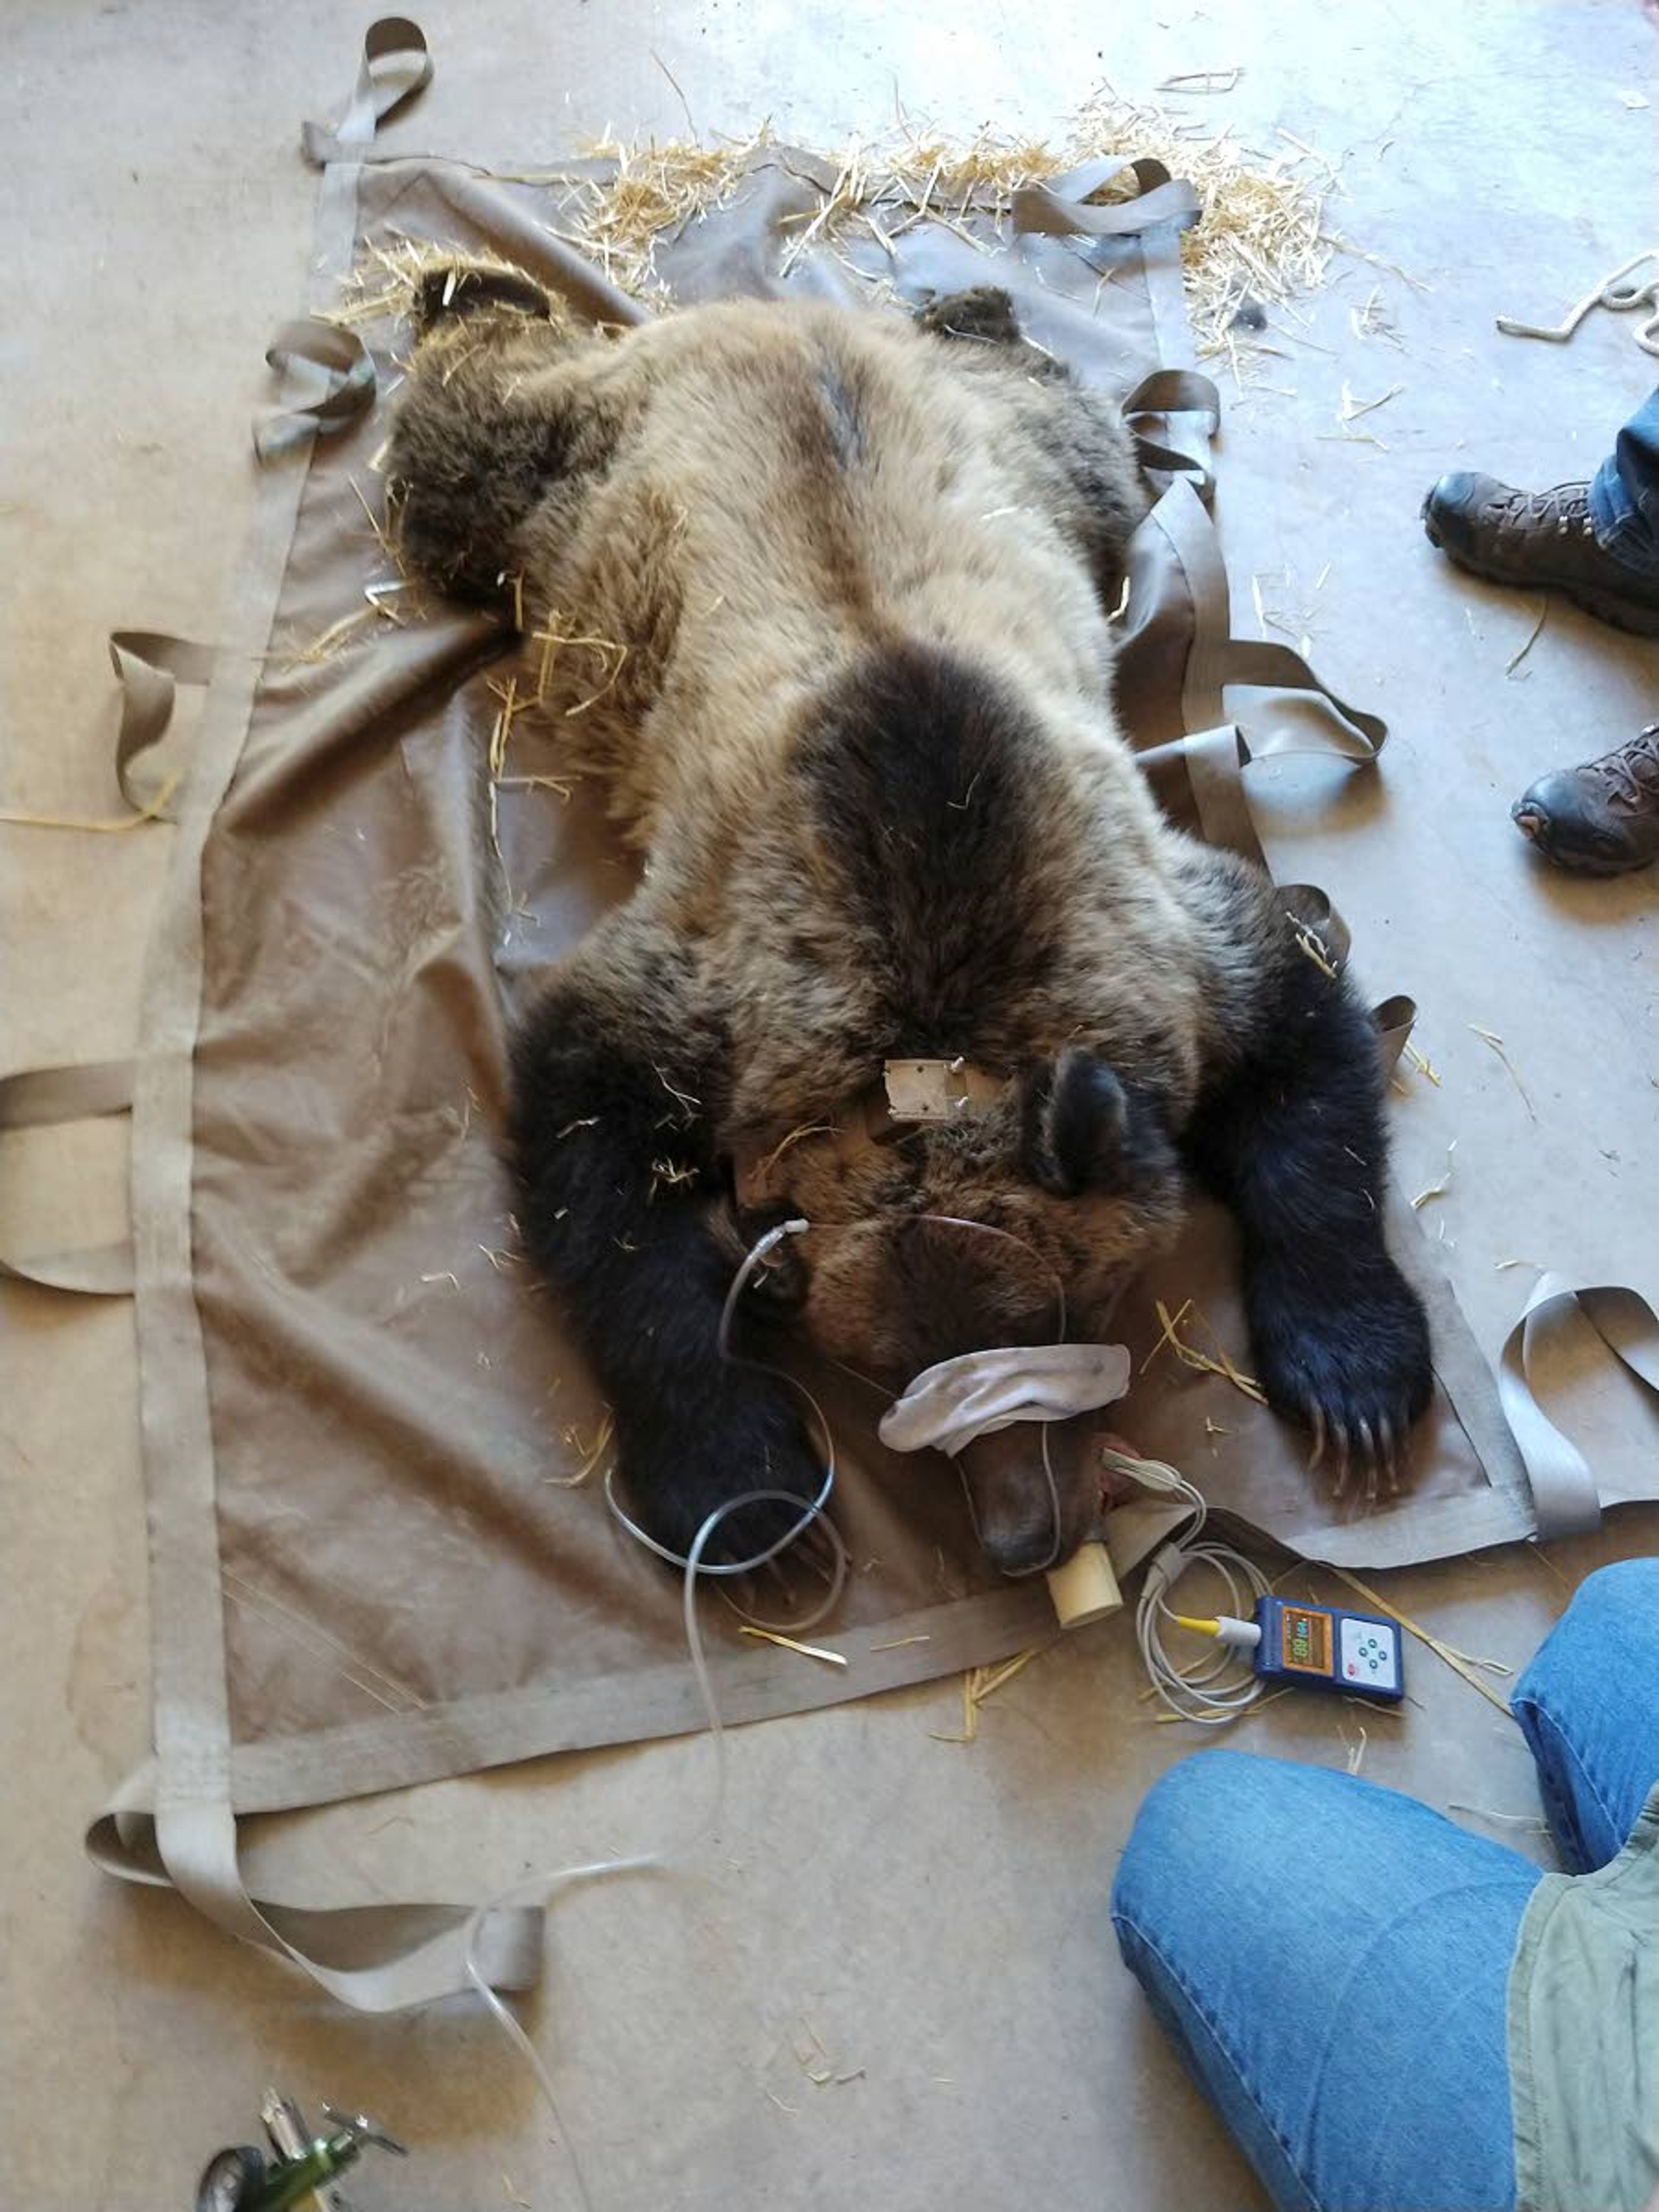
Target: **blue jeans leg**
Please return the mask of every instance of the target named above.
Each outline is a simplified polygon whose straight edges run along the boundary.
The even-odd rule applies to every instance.
[[[1111,1907],[1121,1949],[1180,2053],[1253,2164],[1280,2212],[1511,2212],[1515,2190],[1505,2021],[1506,1981],[1519,1923],[1540,1870],[1505,1847],[1468,1832],[1404,1796],[1331,1770],[1215,1749],[1188,1757],[1148,1793],[1121,1863]]]
[[[1589,512],[1597,544],[1620,561],[1647,577],[1659,576],[1659,392],[1656,392],[1619,432],[1613,453],[1604,461],[1589,485]]]
[[[1511,1705],[1533,1753],[1544,1803],[1565,1867],[1578,1873],[1604,1865],[1622,1849],[1659,1771],[1659,1559],[1644,1558],[1609,1565],[1589,1576],[1516,1685]]]

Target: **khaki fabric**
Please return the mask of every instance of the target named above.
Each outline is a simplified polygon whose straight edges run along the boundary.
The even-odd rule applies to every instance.
[[[246,1899],[235,1870],[234,1814],[316,1803],[531,1756],[699,1728],[675,1583],[617,1527],[599,1495],[604,1407],[518,1255],[500,1146],[507,1026],[538,978],[627,888],[629,870],[592,793],[489,779],[488,750],[513,637],[490,617],[409,602],[394,623],[370,613],[364,587],[386,577],[376,459],[407,333],[386,322],[347,334],[317,320],[351,268],[409,239],[503,256],[602,322],[643,315],[557,234],[583,166],[374,157],[374,120],[419,89],[428,66],[419,31],[397,21],[375,27],[344,118],[305,137],[323,170],[311,318],[283,326],[270,349],[280,399],[255,428],[264,477],[234,629],[211,657],[151,639],[149,659],[209,689],[177,811],[179,843],[134,1079],[133,1245],[154,1589],[156,1753],[93,1832],[94,1856],[129,1879],[173,1881],[222,1925],[301,1962],[344,2001],[380,2009],[460,1984],[459,1910],[293,1914]],[[1133,547],[1120,703],[1164,805],[1205,836],[1260,856],[1245,793],[1250,762],[1312,749],[1370,775],[1383,726],[1333,698],[1292,653],[1231,639],[1226,581],[1207,512],[1216,393],[1193,369],[1181,294],[1179,233],[1194,197],[1152,164],[1105,164],[1023,197],[1011,235],[970,207],[961,231],[928,220],[847,250],[903,303],[990,279],[1009,287],[1031,337],[1127,402],[1159,499]],[[1156,1302],[1194,1307],[1193,1334],[1248,1364],[1229,1221],[1201,1206],[1181,1248],[1123,1305],[1137,1381],[1112,1424],[1192,1474],[1218,1510],[1306,1553],[1364,1566],[1443,1555],[1531,1534],[1534,1500],[1493,1384],[1407,1204],[1395,1196],[1393,1239],[1431,1304],[1441,1388],[1416,1444],[1413,1488],[1370,1513],[1309,1483],[1304,1440],[1228,1383],[1159,1352]],[[836,1517],[854,1565],[839,1613],[812,1636],[848,1655],[844,1670],[742,1641],[717,1597],[706,1606],[711,1668],[728,1722],[797,1711],[994,1660],[1054,1632],[1043,1585],[1000,1582],[977,1553],[952,1471],[883,1451],[870,1394],[802,1356],[837,1438]],[[768,147],[732,204],[690,225],[659,264],[677,302],[732,295],[860,296],[836,252],[793,249],[834,177],[812,156]],[[504,1983],[534,1975],[532,1928],[504,1915],[480,1959]],[[507,777],[557,776],[557,735],[518,726]],[[121,1252],[74,1283],[73,1255],[52,1259],[66,1288],[121,1290]],[[769,1611],[812,1597],[811,1570],[792,1562]],[[1291,888],[1332,942],[1341,933],[1321,894]],[[110,1111],[121,1086],[106,1070],[78,1110]],[[1378,1029],[1397,1051],[1410,1008],[1393,1000]],[[1083,206],[1117,171],[1135,198]],[[1580,1487],[1560,1510],[1577,1526],[1599,1509]],[[72,1082],[47,1107],[76,1111]]]
[[[1642,2212],[1659,2187],[1659,1792],[1655,1786],[1623,1850],[1603,1868],[1581,1875],[1545,1875],[1532,1894],[1522,1922],[1508,1984],[1507,2027],[1514,2113],[1517,2204],[1528,2212]]]

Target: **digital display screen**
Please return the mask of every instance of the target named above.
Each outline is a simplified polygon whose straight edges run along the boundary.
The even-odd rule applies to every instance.
[[[1322,1674],[1332,1673],[1332,1614],[1320,1608],[1286,1607],[1281,1616],[1281,1665],[1289,1669]]]

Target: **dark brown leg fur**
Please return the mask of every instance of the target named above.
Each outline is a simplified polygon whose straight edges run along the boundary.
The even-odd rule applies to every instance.
[[[514,1039],[513,1138],[526,1248],[544,1278],[556,1287],[611,1407],[628,1492],[653,1537],[684,1556],[715,1506],[752,1490],[779,1488],[809,1501],[819,1490],[823,1470],[785,1384],[721,1358],[717,1334],[733,1264],[709,1225],[724,1191],[712,1133],[730,1049],[684,941],[626,908],[598,928],[556,975]],[[799,1516],[776,1504],[745,1507],[730,1514],[706,1549],[709,1559],[747,1557],[782,1535]]]
[[[1386,1249],[1382,1220],[1388,1160],[1382,1079],[1371,1020],[1346,978],[1329,976],[1304,954],[1274,893],[1252,872],[1238,905],[1249,968],[1248,988],[1230,1026],[1228,1064],[1207,1083],[1182,1145],[1195,1172],[1231,1207],[1241,1230],[1246,1305],[1255,1372],[1274,1407],[1313,1430],[1316,1449],[1328,1443],[1340,1480],[1352,1456],[1391,1475],[1407,1430],[1426,1408],[1432,1388],[1431,1348],[1422,1304]],[[1207,855],[1212,882],[1234,865]]]

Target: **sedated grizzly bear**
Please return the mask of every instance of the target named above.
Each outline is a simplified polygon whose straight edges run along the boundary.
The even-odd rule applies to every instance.
[[[609,338],[569,326],[527,281],[460,266],[428,279],[388,465],[405,557],[442,590],[520,611],[526,629],[624,646],[541,653],[548,720],[644,860],[639,886],[552,974],[514,1041],[512,1133],[528,1252],[560,1292],[614,1410],[624,1488],[653,1535],[683,1553],[716,1504],[757,1488],[817,1494],[821,1454],[786,1383],[719,1357],[716,1335],[736,1260],[761,1228],[793,1212],[813,1224],[746,1307],[799,1312],[817,1344],[897,1390],[933,1362],[988,1345],[1053,1340],[1058,1276],[1073,1336],[1097,1330],[1136,1265],[1176,1234],[1188,1176],[1226,1200],[1239,1223],[1255,1369],[1272,1403],[1337,1455],[1391,1468],[1431,1388],[1425,1318],[1383,1246],[1382,1081],[1370,1020],[1346,985],[1306,958],[1265,874],[1182,836],[1162,819],[1114,718],[1112,604],[1146,495],[1117,413],[1023,340],[1006,295],[988,290],[937,303],[915,320],[816,304],[707,305]],[[848,1148],[813,1139],[858,1115],[891,1060],[908,1054],[963,1065],[989,1079],[983,1109]],[[985,1547],[1010,1572],[1042,1564],[1088,1534],[1100,1501],[1086,1474],[1051,1490],[1033,1451],[1030,1472],[980,1514]],[[758,1504],[730,1516],[710,1553],[740,1557],[792,1518]],[[746,1212],[733,1186],[733,1159],[771,1154],[778,1206]],[[919,1231],[923,1218],[983,1224],[1007,1236]]]

